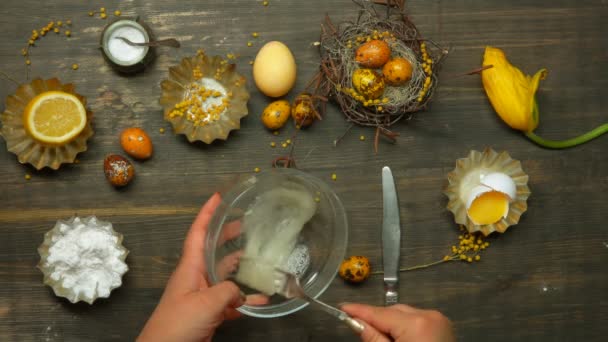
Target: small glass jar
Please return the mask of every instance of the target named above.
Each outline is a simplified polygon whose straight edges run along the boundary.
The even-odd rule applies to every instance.
[[[103,56],[110,65],[116,70],[123,73],[135,73],[143,70],[151,63],[154,58],[155,54],[154,48],[147,46],[132,46],[117,37],[123,37],[135,43],[147,43],[154,39],[150,28],[137,18],[135,20],[129,19],[120,19],[113,22],[106,26],[102,32],[100,44]]]

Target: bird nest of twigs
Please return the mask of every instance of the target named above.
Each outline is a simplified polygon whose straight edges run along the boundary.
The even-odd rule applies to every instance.
[[[319,72],[310,83],[315,85],[313,93],[329,98],[338,104],[348,121],[358,125],[376,128],[375,150],[377,150],[378,136],[382,135],[394,140],[398,134],[390,131],[389,127],[404,118],[410,118],[412,114],[425,108],[433,96],[438,83],[438,71],[440,63],[447,54],[447,50],[430,40],[424,38],[406,14],[402,2],[388,0],[385,13],[380,13],[370,1],[352,0],[361,8],[355,21],[345,21],[335,26],[327,15],[321,26],[321,34],[319,47],[321,60]],[[353,91],[353,73],[361,67],[356,60],[356,51],[358,47],[372,40],[384,40],[390,48],[391,58],[404,58],[412,65],[411,78],[407,83],[397,86],[387,85],[381,97],[373,100],[363,98]]]

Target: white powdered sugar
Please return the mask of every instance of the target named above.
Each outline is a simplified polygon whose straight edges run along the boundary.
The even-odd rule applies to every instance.
[[[142,43],[147,42],[143,32],[136,28],[131,26],[125,26],[118,28],[112,32],[109,39],[107,48],[112,56],[121,62],[126,63],[136,63],[143,58],[147,49],[143,46],[133,46],[116,37],[122,37],[127,39],[134,43]]]
[[[69,291],[74,298],[91,299],[99,297],[108,297],[113,289],[118,287],[122,284],[121,277],[129,269],[124,261],[127,252],[121,244],[110,223],[100,221],[93,217],[82,219],[77,217],[67,222],[59,221],[51,236],[48,248],[48,255],[43,263],[43,268],[47,270],[47,275],[59,286]]]

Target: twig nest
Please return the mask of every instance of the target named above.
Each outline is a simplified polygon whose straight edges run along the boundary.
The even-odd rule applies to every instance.
[[[5,110],[0,116],[2,127],[0,132],[6,143],[8,151],[16,154],[20,163],[29,164],[39,170],[46,167],[56,170],[63,164],[73,163],[78,154],[87,150],[87,141],[94,133],[92,127],[92,112],[86,109],[86,98],[75,92],[75,86],[71,84],[63,84],[56,78],[45,80],[38,78],[29,83],[20,85],[14,94],[7,96]],[[24,124],[24,118],[27,106],[39,95],[50,92],[59,92],[77,98],[85,109],[86,113],[86,121],[83,128],[73,137],[63,143],[46,143],[36,139],[29,133]]]
[[[122,276],[129,270],[125,262],[128,252],[122,244],[123,236],[114,230],[111,223],[99,220],[94,216],[84,218],[73,217],[65,221],[59,220],[53,228],[45,234],[43,243],[38,249],[41,259],[37,267],[44,273],[44,283],[52,288],[57,296],[66,298],[73,303],[84,301],[91,304],[98,298],[108,298],[112,290],[122,285]]]
[[[361,9],[356,21],[343,22],[335,26],[327,16],[322,26],[320,47],[321,63],[321,71],[320,94],[330,98],[338,104],[348,120],[360,125],[386,129],[402,118],[425,108],[432,96],[438,81],[437,71],[439,64],[448,51],[423,38],[414,24],[409,20],[408,16],[400,6],[387,8],[387,17],[376,12],[371,2],[357,2]],[[364,87],[360,77],[372,73],[379,77],[366,77],[374,86]]]
[[[498,153],[488,148],[483,152],[471,151],[468,157],[457,160],[455,169],[448,174],[448,186],[444,192],[449,199],[447,207],[454,215],[455,223],[466,226],[468,233],[481,232],[486,236],[495,231],[501,233],[505,232],[509,226],[517,224],[521,216],[527,209],[527,199],[531,192],[527,185],[528,175],[522,170],[520,162],[511,158],[507,152]]]

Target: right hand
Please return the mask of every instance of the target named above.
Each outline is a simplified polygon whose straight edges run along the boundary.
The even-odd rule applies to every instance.
[[[388,307],[378,307],[359,304],[345,304],[340,308],[363,324],[364,328],[361,334],[362,341],[367,342],[395,341],[400,342],[451,342],[455,341],[451,323],[447,317],[437,311],[429,310],[421,310],[403,304],[399,304]]]

